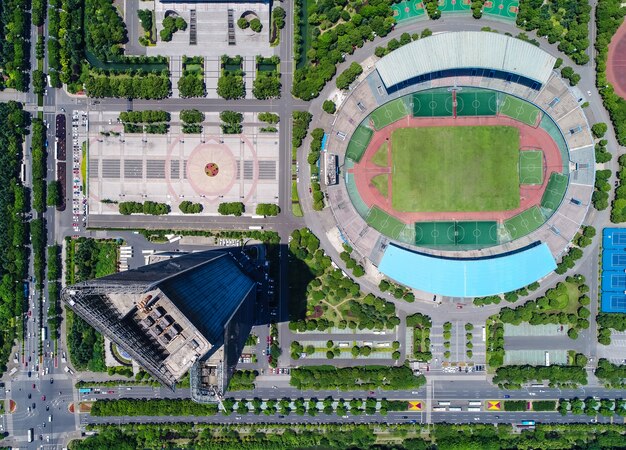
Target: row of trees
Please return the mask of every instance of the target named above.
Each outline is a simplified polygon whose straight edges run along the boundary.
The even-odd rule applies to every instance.
[[[598,364],[594,374],[607,388],[620,389],[626,387],[626,365],[620,365],[614,364],[603,358],[598,361]]]
[[[61,83],[67,83],[70,92],[76,92],[82,89],[81,79],[83,72],[82,62],[84,57],[84,40],[83,19],[84,5],[82,0],[49,0],[50,6],[48,13],[48,65],[51,84],[55,87],[61,87]]]
[[[193,108],[192,110],[182,110],[180,113],[180,118],[182,122],[182,129],[183,133],[192,134],[198,134],[202,132],[202,124],[205,119],[205,114]]]
[[[5,0],[0,6],[0,67],[7,78],[0,77],[0,91],[6,86],[26,93],[29,87],[29,80],[28,71],[30,67],[30,21],[28,11],[31,3],[20,0]]]
[[[558,411],[563,417],[569,413],[576,415],[580,415],[584,414],[591,417],[598,415],[609,417],[616,415],[623,417],[626,417],[626,400],[622,399],[613,400],[609,399],[599,399],[588,396],[586,399],[575,398],[570,400],[568,399],[560,399],[558,407]]]
[[[626,155],[622,155],[618,158],[619,168],[617,174],[619,185],[615,191],[615,195],[611,207],[611,221],[615,223],[626,222]]]
[[[32,165],[31,169],[32,177],[32,203],[33,209],[39,213],[44,213],[46,206],[46,196],[45,192],[46,188],[47,164],[46,145],[46,127],[41,119],[35,118],[32,122],[32,138],[31,142],[32,152]]]
[[[223,55],[221,59],[221,74],[218,80],[217,89],[217,94],[221,97],[228,100],[244,98],[246,93],[245,90],[245,83],[243,77],[244,73],[241,69],[241,64],[243,60],[241,56],[237,56],[233,58]]]
[[[23,320],[14,320],[22,315],[25,302],[23,283],[28,273],[28,229],[23,215],[29,210],[26,191],[19,181],[20,164],[23,156],[22,149],[24,137],[31,117],[22,108],[21,104],[14,102],[0,103],[0,121],[3,125],[0,129],[0,177],[3,181],[0,185],[0,246],[3,250],[0,254],[0,323],[2,323],[2,339],[0,339],[0,372],[4,372],[16,337],[23,332]],[[8,5],[12,2],[2,3],[2,12]],[[14,11],[16,15],[20,12]]]
[[[504,389],[520,389],[523,384],[534,382],[542,383],[548,380],[550,387],[566,388],[565,387],[576,388],[587,383],[587,376],[584,367],[576,366],[564,366],[558,365],[542,366],[520,365],[506,365],[498,368],[493,379],[493,383]]]
[[[236,370],[229,382],[228,389],[229,391],[248,390],[255,390],[255,380],[258,375],[258,371],[248,370]]]
[[[346,265],[347,269],[351,270],[355,278],[359,278],[365,274],[364,268],[351,256],[353,249],[348,245],[344,243],[343,245],[344,251],[340,252],[340,257]]]
[[[308,132],[308,128],[312,118],[312,116],[309,112],[305,111],[293,111],[292,118],[292,146],[296,148],[300,147]]]
[[[233,215],[238,217],[242,215],[245,211],[245,205],[241,202],[224,202],[219,204],[218,209],[219,214],[224,215]]]
[[[61,246],[54,244],[47,247],[47,265],[48,293],[49,305],[47,315],[47,320],[50,337],[50,339],[56,340],[58,336],[59,319],[58,315],[60,311],[58,306],[59,296],[59,281],[61,274]]]
[[[263,100],[270,99],[278,99],[281,95],[281,90],[280,73],[276,71],[257,71],[255,79],[253,82],[253,87],[252,92],[255,98]]]
[[[579,248],[573,245],[572,245],[566,254],[562,256],[561,261],[557,265],[555,272],[560,275],[565,274],[566,272],[574,267],[577,260],[581,259],[583,255],[583,251]]]
[[[406,317],[406,327],[413,327],[413,356],[420,361],[430,361],[432,358],[430,334],[432,325],[432,321],[429,316],[419,313],[415,313]]]
[[[197,403],[189,399],[128,399],[110,400],[99,400],[93,403],[90,414],[93,416],[193,416],[205,416],[217,414],[217,404],[203,404]]]
[[[611,329],[613,329],[621,332],[626,331],[626,315],[622,314],[605,313],[601,313],[596,316],[596,321],[598,328],[598,343],[605,345],[610,345],[611,341]]]
[[[120,214],[124,215],[137,214],[162,215],[168,214],[171,210],[170,206],[164,203],[160,203],[148,201],[142,203],[140,202],[129,201],[127,202],[120,202],[118,205]]]
[[[275,204],[265,203],[261,203],[257,205],[256,210],[256,215],[271,216],[277,216],[280,212],[280,208],[279,206]]]
[[[395,367],[381,366],[374,366],[339,368],[333,366],[321,365],[321,366],[299,367],[291,370],[290,384],[298,389],[312,389],[316,390],[327,389],[337,389],[342,391],[376,389],[393,390],[416,389],[424,385],[426,381],[423,375],[415,376],[410,368],[406,366]]]
[[[169,73],[166,69],[159,73],[146,73],[141,70],[134,71],[130,69],[123,72],[111,71],[106,71],[91,69],[84,85],[87,92],[90,97],[101,98],[105,97],[126,98],[153,99],[160,99],[167,98],[171,92],[171,82],[169,77]]]
[[[381,58],[391,52],[413,41],[417,40],[421,38],[427,37],[432,35],[432,31],[427,28],[421,32],[421,36],[418,32],[411,35],[408,33],[402,33],[399,40],[394,38],[389,41],[386,47],[378,46],[375,49],[375,56]]]
[[[169,122],[171,119],[170,113],[162,110],[145,110],[141,111],[125,111],[121,112],[119,118],[124,123],[148,123]]]
[[[595,177],[594,191],[591,198],[594,208],[598,210],[602,210],[606,209],[609,205],[608,201],[610,192],[612,188],[609,182],[611,175],[611,169],[606,169],[604,170],[597,170]]]
[[[316,128],[311,133],[312,139],[310,145],[310,151],[307,158],[307,162],[309,163],[312,176],[319,176],[319,171],[318,164],[322,148],[322,142],[324,134],[324,130],[321,128]],[[321,187],[319,183],[315,183],[315,190],[312,186],[313,206],[314,211],[321,211],[324,207],[324,194],[321,190]]]
[[[394,298],[398,299],[402,299],[409,303],[413,303],[415,300],[415,296],[411,290],[398,284],[386,279],[382,279],[379,283],[378,288],[383,292],[389,292]]]
[[[360,64],[356,62],[352,62],[348,69],[344,70],[336,79],[336,84],[337,88],[344,90],[348,89],[353,82],[363,73],[363,69]]]
[[[197,214],[202,212],[203,210],[203,205],[199,203],[194,203],[190,201],[184,201],[179,204],[179,208],[182,213],[187,214]]]

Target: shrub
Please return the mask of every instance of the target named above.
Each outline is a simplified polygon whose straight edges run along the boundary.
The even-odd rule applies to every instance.
[[[336,111],[336,105],[333,101],[329,100],[325,100],[323,103],[322,108],[326,113],[330,114],[334,114]]]

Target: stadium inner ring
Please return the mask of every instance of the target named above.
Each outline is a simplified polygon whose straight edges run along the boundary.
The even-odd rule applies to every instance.
[[[362,256],[370,260],[384,276],[419,291],[454,297],[476,297],[501,294],[523,287],[548,275],[579,229],[587,213],[595,177],[594,143],[587,120],[573,93],[553,69],[556,58],[530,44],[510,37],[482,32],[455,32],[439,34],[408,44],[377,61],[343,100],[324,146],[325,162],[337,156],[339,169],[338,183],[328,187],[330,205],[343,238]],[[431,124],[448,122],[447,126],[456,126],[473,119],[486,124],[491,120],[529,127],[548,136],[558,149],[561,167],[547,167],[540,202],[514,216],[495,221],[474,220],[470,214],[449,212],[426,224],[414,219],[418,214],[394,217],[369,198],[365,202],[358,188],[361,157],[366,153],[371,157],[376,148],[368,148],[372,137],[389,127],[415,127],[417,123]],[[423,57],[441,54],[440,48],[457,47],[451,60]],[[425,239],[429,235],[442,239]]]

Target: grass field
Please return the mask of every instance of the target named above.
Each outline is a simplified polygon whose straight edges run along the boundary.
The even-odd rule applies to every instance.
[[[539,150],[532,150],[520,152],[520,183],[530,185],[541,185],[543,182],[543,152]]]
[[[555,210],[561,202],[567,188],[567,177],[566,175],[553,172],[550,177],[545,191],[542,197],[541,204],[542,207],[550,210]]]
[[[530,103],[512,96],[510,95],[505,95],[501,102],[499,109],[500,114],[507,116],[531,126],[536,126],[538,118],[540,112],[539,109]]]
[[[350,139],[347,149],[346,153],[346,157],[351,159],[356,162],[359,162],[369,143],[373,135],[373,131],[367,127],[361,124],[356,129]]]
[[[371,180],[371,184],[379,191],[382,196],[386,198],[388,195],[388,174],[382,174],[374,176]]]
[[[380,147],[372,157],[371,159],[372,163],[380,167],[388,167],[388,145],[385,141]]]
[[[372,112],[370,116],[371,121],[376,130],[379,130],[392,123],[408,115],[408,111],[403,99],[399,98],[383,105]]]
[[[395,210],[406,212],[449,211],[500,211],[513,209],[519,206],[519,133],[516,128],[505,126],[471,126],[465,127],[433,127],[396,129],[392,134],[392,204]]]
[[[545,221],[543,216],[537,206],[534,206],[509,219],[505,220],[504,225],[510,235],[512,240],[515,240],[528,234],[540,227]]]

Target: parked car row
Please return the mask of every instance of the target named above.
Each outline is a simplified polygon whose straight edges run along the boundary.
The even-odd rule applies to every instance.
[[[72,175],[73,220],[72,225],[74,232],[79,232],[81,228],[85,226],[86,222],[86,210],[87,200],[84,196],[83,191],[83,182],[86,180],[81,180],[81,170],[82,148],[79,139],[79,126],[87,128],[88,120],[86,112],[74,111],[72,117],[72,133],[73,153],[72,157],[73,165]]]

